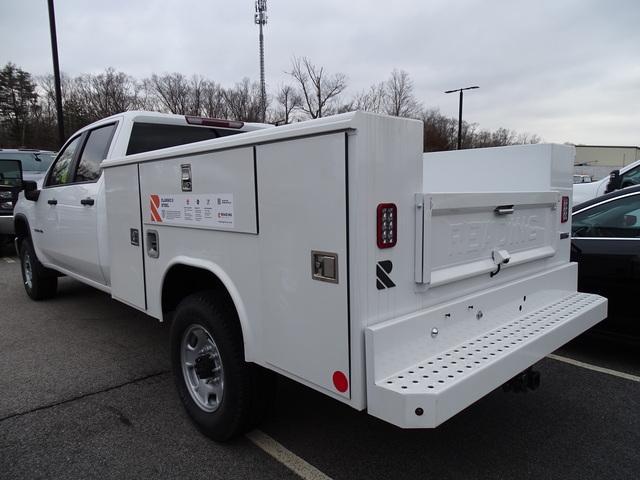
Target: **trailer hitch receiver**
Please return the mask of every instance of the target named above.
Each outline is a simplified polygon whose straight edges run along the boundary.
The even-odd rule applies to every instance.
[[[501,386],[504,392],[525,393],[529,390],[534,390],[538,388],[540,384],[540,372],[535,371],[531,367],[517,375]]]

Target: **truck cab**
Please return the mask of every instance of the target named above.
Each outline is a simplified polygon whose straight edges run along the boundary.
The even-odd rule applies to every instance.
[[[74,133],[63,146],[41,182],[41,187],[31,194],[38,200],[19,202],[15,210],[15,229],[21,233],[30,232],[34,251],[41,264],[108,292],[110,288],[110,271],[107,244],[107,221],[104,206],[105,196],[102,162],[107,159],[232,135],[271,126],[190,116],[164,114],[153,112],[133,111],[112,116],[94,123]]]

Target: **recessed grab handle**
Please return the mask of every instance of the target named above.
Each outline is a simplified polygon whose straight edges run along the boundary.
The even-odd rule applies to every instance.
[[[159,258],[159,239],[158,232],[154,230],[148,230],[146,234],[146,243],[148,256],[152,258]]]
[[[497,206],[494,210],[495,215],[506,215],[513,214],[514,212],[514,206],[512,205],[505,205],[501,206]]]

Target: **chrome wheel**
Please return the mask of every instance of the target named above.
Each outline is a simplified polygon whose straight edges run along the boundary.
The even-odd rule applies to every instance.
[[[25,285],[30,289],[34,288],[33,287],[33,271],[30,256],[28,252],[25,252],[23,256],[23,261],[24,281]]]
[[[181,360],[183,377],[189,392],[198,407],[207,412],[213,412],[218,409],[222,401],[224,389],[224,371],[219,351],[215,342],[206,328],[198,324],[192,324],[184,331],[181,342]]]

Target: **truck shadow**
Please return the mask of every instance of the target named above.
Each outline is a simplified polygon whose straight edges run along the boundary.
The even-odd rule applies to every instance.
[[[640,384],[545,359],[535,367],[542,372],[542,385],[539,390],[525,394],[505,394],[499,388],[434,430],[402,430],[335,401],[289,380],[281,378],[272,415],[263,426],[264,431],[333,478],[603,478],[633,478],[640,465],[635,447],[640,441],[638,413],[627,399],[640,396]]]

